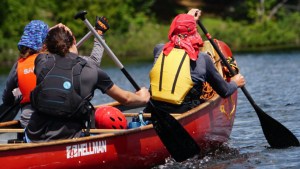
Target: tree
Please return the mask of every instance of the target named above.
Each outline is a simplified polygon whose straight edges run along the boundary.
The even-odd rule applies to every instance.
[[[300,1],[298,0],[267,0],[269,1],[262,0],[256,1],[258,0],[246,0],[246,4],[248,8],[248,17],[253,20],[260,22],[269,21],[267,20],[275,19],[278,17],[280,17],[283,12],[285,16],[286,14],[286,12],[287,8],[285,8],[285,4],[289,3],[290,4],[300,3]]]

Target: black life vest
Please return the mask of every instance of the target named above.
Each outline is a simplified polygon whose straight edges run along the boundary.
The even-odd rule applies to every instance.
[[[89,119],[90,103],[88,99],[80,97],[80,75],[83,68],[86,64],[85,60],[79,57],[75,59],[71,59],[63,57],[57,55],[47,54],[47,58],[46,67],[42,70],[40,75],[43,79],[36,87],[31,93],[31,103],[34,108],[40,113],[61,118],[68,118],[87,120]]]

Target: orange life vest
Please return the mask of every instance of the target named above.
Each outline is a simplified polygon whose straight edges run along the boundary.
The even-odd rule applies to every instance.
[[[23,99],[22,97],[21,103],[29,103],[30,101],[30,92],[35,88],[36,84],[36,77],[34,73],[34,62],[38,54],[34,54],[30,56],[24,59],[25,58],[20,58],[18,61],[17,71],[18,81],[19,88],[22,94]]]

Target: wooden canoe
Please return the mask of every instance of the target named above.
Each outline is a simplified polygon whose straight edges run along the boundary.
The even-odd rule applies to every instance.
[[[12,169],[17,168],[60,168],[64,169],[69,168],[92,168],[119,169],[150,168],[164,162],[170,155],[153,128],[151,124],[137,128],[113,131],[102,129],[96,134],[92,136],[75,139],[54,141],[53,142],[37,143],[0,144],[0,158],[1,168],[8,168]],[[195,140],[202,150],[206,150],[226,142],[229,138],[233,125],[236,110],[237,98],[237,91],[233,95],[228,98],[224,99],[216,95],[208,101],[193,109],[182,114],[177,114],[175,117],[184,127]],[[2,128],[2,132],[4,132],[5,128]],[[147,113],[143,116],[149,116]]]

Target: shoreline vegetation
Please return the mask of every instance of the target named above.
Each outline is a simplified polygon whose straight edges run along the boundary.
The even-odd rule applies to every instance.
[[[212,37],[226,42],[231,48],[234,54],[238,53],[257,52],[287,51],[292,50],[300,50],[300,31],[296,25],[300,26],[300,22],[297,15],[294,21],[290,21],[290,25],[286,25],[284,29],[279,28],[281,23],[276,22],[265,24],[247,25],[237,22],[229,21],[213,18],[204,19],[203,21]],[[128,32],[127,34],[121,36],[118,34],[110,34],[109,30],[106,35],[106,42],[107,44],[121,61],[127,64],[142,62],[152,62],[152,50],[157,43],[166,43],[169,25],[159,25],[155,23],[147,23],[147,25],[137,29],[133,28],[132,32]],[[15,49],[4,50],[0,52],[0,57],[1,75],[3,72],[8,73],[5,70],[10,68],[17,59],[18,55],[18,50],[15,46]],[[93,45],[93,38],[88,39],[79,50],[81,55],[89,55]],[[105,54],[102,64],[105,66],[110,66],[114,63],[110,63],[108,56]],[[207,40],[199,28],[198,29],[204,41]],[[82,37],[76,37],[78,42]]]
[[[17,44],[23,31],[24,26],[31,20],[38,19],[45,21],[50,27],[60,22],[64,23],[72,30],[78,41],[89,31],[81,20],[74,20],[74,14],[83,9],[88,10],[87,18],[93,25],[95,16],[106,16],[109,22],[110,28],[105,35],[106,43],[120,60],[124,65],[145,62],[152,63],[153,59],[152,52],[156,44],[161,43],[166,43],[167,41],[169,27],[173,17],[177,14],[187,12],[189,8],[172,4],[165,4],[165,9],[160,11],[158,7],[164,8],[163,3],[157,0],[145,1],[140,1],[128,0],[123,3],[119,3],[119,0],[103,1],[79,1],[72,4],[72,8],[68,8],[70,2],[55,0],[51,1],[43,0],[38,0],[28,1],[27,7],[22,2],[16,1],[2,0],[0,7],[0,13],[4,19],[0,21],[0,74],[7,74],[11,67],[18,58],[18,53]],[[277,8],[275,1],[265,2],[265,14],[259,16],[255,5],[260,2],[249,0],[244,0],[248,3],[233,4],[238,11],[233,12],[238,18],[224,14],[223,15],[218,11],[206,13],[205,6],[197,7],[204,10],[201,17],[202,22],[205,26],[212,37],[223,41],[228,44],[234,54],[249,52],[274,52],[300,50],[300,14],[299,10],[290,11],[288,8]],[[89,56],[93,45],[93,37],[85,42],[79,50],[79,54]],[[105,52],[101,66],[105,67],[114,65]],[[198,28],[202,39],[207,40],[200,28]],[[244,5],[248,5],[247,10],[242,10]],[[34,8],[28,8],[31,2]],[[224,9],[231,5],[225,4]],[[240,2],[234,0],[230,3]],[[274,14],[270,17],[269,13]],[[100,11],[98,7],[102,7]],[[274,13],[274,9],[278,9]]]

